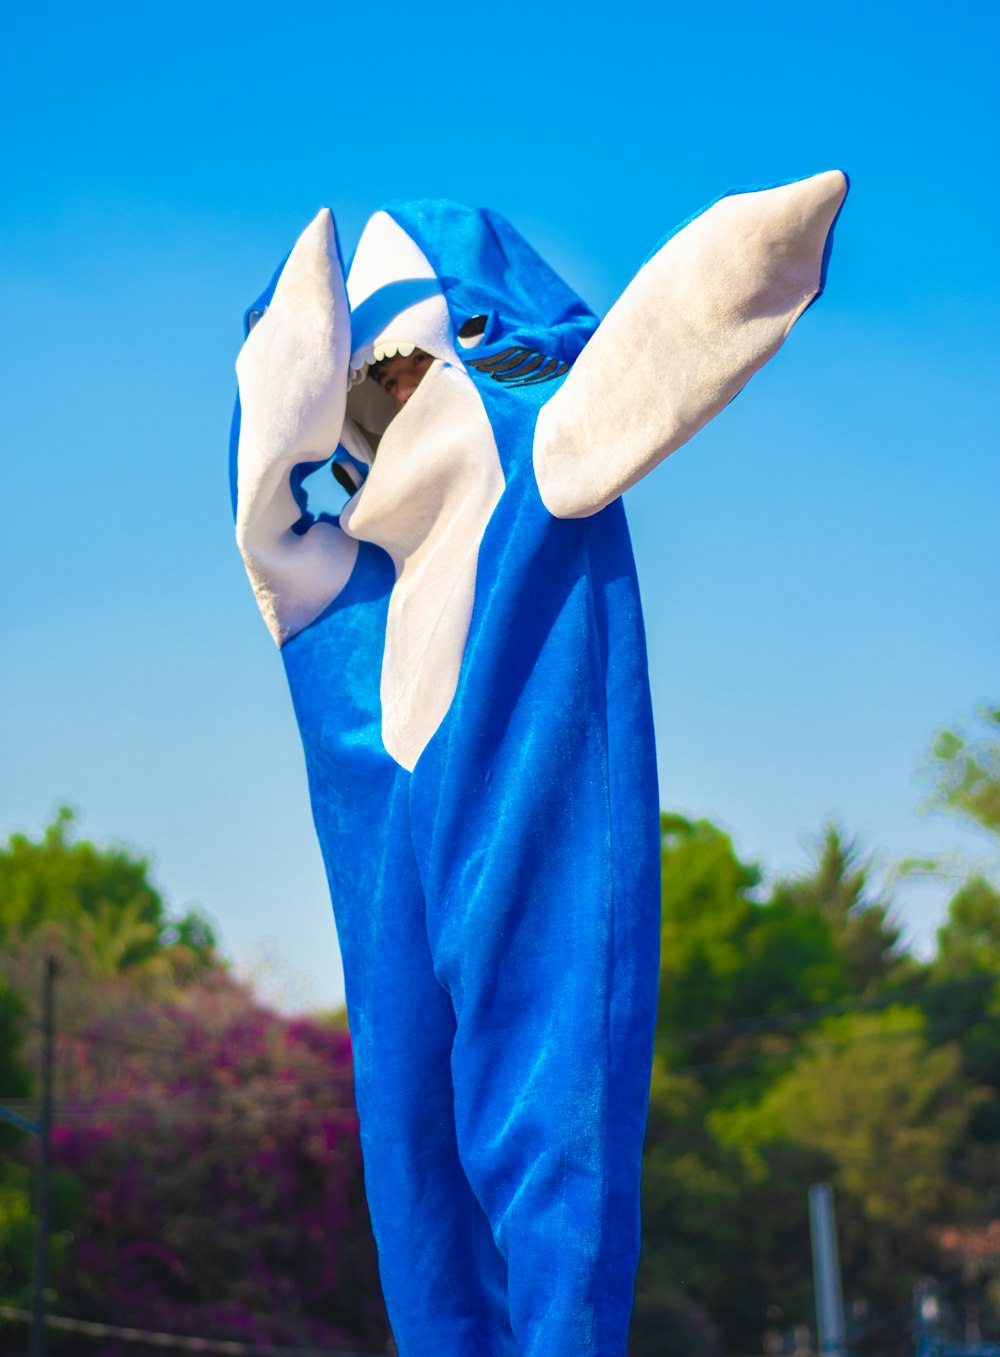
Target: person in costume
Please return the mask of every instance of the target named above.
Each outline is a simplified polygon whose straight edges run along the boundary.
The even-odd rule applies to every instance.
[[[392,398],[397,410],[401,410],[429,370],[429,364],[433,361],[432,356],[420,349],[414,349],[411,355],[397,354],[371,366],[368,373]]]
[[[658,979],[659,899],[658,800],[643,621],[621,494],[713,417],[774,353],[823,286],[832,232],[848,183],[834,170],[802,181],[724,195],[660,243],[601,324],[506,221],[491,212],[439,200],[392,204],[369,219],[346,277],[331,213],[320,212],[248,315],[231,452],[238,541],[264,618],[281,650],[304,745],[313,813],[330,883],[343,959],[367,1189],[387,1306],[400,1357],[624,1357],[639,1244],[639,1183]]]

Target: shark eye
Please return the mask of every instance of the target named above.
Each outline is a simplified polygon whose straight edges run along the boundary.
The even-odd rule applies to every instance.
[[[264,305],[263,307],[251,309],[247,315],[246,322],[248,335],[262,318],[268,308]]]
[[[332,474],[338,483],[347,493],[350,498],[354,495],[359,487],[345,465],[342,461],[334,459],[331,465]]]
[[[463,348],[470,349],[475,347],[482,343],[485,333],[488,317],[484,315],[477,315],[466,320],[458,331],[458,341]]]

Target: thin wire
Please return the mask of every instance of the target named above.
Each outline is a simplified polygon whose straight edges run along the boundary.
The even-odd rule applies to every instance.
[[[111,1045],[121,1048],[177,1056],[187,1054],[184,1048],[179,1046],[170,1047],[135,1041],[131,1038],[121,1037],[114,1034],[99,1034],[64,1026],[60,1026],[56,1034],[59,1037],[64,1037],[96,1044]],[[40,1029],[42,1025],[38,1020],[29,1020],[27,1025],[35,1029]]]
[[[94,1103],[108,1097],[112,1103],[140,1101],[147,1104],[158,1099],[174,1102],[195,1094],[216,1095],[220,1098],[242,1094],[249,1090],[256,1096],[263,1094],[272,1097],[286,1092],[290,1097],[302,1096],[302,1085],[290,1083],[284,1079],[255,1075],[248,1079],[228,1084],[220,1081],[210,1081],[185,1083],[179,1088],[160,1078],[151,1078],[144,1084],[137,1080],[119,1096],[115,1096],[114,1090],[103,1086],[91,1093],[81,1090],[69,1090],[56,1101],[62,1104],[75,1103]],[[316,1080],[324,1092],[332,1090],[340,1083],[347,1090],[353,1089],[353,1071],[349,1068],[335,1074],[328,1072],[328,1076],[324,1081]],[[31,1098],[22,1095],[0,1096],[3,1102],[15,1105],[32,1102]],[[140,1076],[145,1072],[139,1069]]]
[[[211,1084],[187,1085],[181,1088],[160,1085],[134,1088],[117,1095],[114,1090],[103,1088],[90,1092],[82,1090],[71,1090],[55,1101],[61,1106],[98,1105],[105,1101],[111,1106],[135,1103],[147,1105],[160,1101],[173,1103],[183,1101],[193,1095],[207,1095],[212,1103],[250,1096],[257,1099],[266,1099],[272,1103],[306,1096],[299,1087],[266,1080],[254,1081],[236,1086]],[[3,1098],[4,1103],[10,1105],[33,1104],[33,1098],[27,1095]],[[320,1091],[329,1094],[332,1081]],[[328,1105],[345,1106],[348,1103],[332,1102]]]
[[[669,1040],[676,1044],[688,1045],[712,1038],[782,1027],[844,1013],[882,1007],[909,999],[921,999],[958,988],[996,984],[999,978],[992,975],[981,975],[925,986],[916,985],[867,998],[848,1000],[821,1006],[815,1006],[778,1015],[760,1015],[699,1028],[680,1028],[669,1033]],[[89,1032],[78,1028],[60,1027],[58,1034],[92,1043],[171,1055],[188,1055],[186,1048],[155,1045],[116,1035],[114,1031],[99,1033]],[[39,1029],[42,1023],[29,1019],[28,1025]]]
[[[60,1125],[75,1122],[141,1121],[209,1120],[227,1115],[233,1118],[262,1120],[279,1115],[287,1115],[288,1107],[272,1103],[250,1107],[223,1103],[196,1103],[187,1107],[169,1101],[148,1099],[124,1104],[117,1103],[68,1105],[57,1103],[52,1114]],[[294,1121],[298,1126],[306,1122],[323,1123],[331,1117],[344,1117],[353,1122],[358,1114],[353,1104],[333,1104],[301,1108]],[[25,1101],[20,1107],[10,1109],[16,1113],[30,1113],[36,1109]]]
[[[865,1337],[890,1323],[897,1321],[906,1316],[913,1317],[913,1302],[909,1301],[903,1305],[865,1322],[859,1326],[850,1325],[849,1340]],[[945,1296],[964,1285],[966,1280],[960,1275],[949,1279],[935,1281],[935,1289],[938,1296]]]
[[[763,1063],[786,1061],[817,1050],[842,1048],[860,1041],[886,1040],[924,1034],[930,1031],[969,1026],[981,1021],[995,1021],[995,1015],[983,1009],[973,1009],[957,1014],[930,1020],[924,1024],[895,1030],[858,1033],[841,1038],[800,1042],[784,1051],[755,1052],[739,1058],[724,1058],[669,1068],[673,1074],[696,1074],[718,1069],[736,1069],[752,1067]],[[165,1090],[162,1098],[151,1097],[148,1093],[137,1092],[130,1098],[113,1100],[108,1107],[118,1107],[131,1102],[138,1102],[145,1106],[155,1105],[161,1101],[175,1102],[189,1093],[216,1093],[221,1097],[230,1090],[215,1083],[191,1084],[179,1093]],[[0,1101],[11,1107],[33,1106],[30,1100],[0,1096]],[[76,1095],[76,1103],[101,1106],[99,1099],[87,1100],[81,1095]],[[258,1087],[273,1089],[284,1087],[262,1079]],[[64,1099],[56,1104],[61,1109],[76,1105],[72,1100]],[[347,1104],[329,1105],[343,1111],[357,1109]],[[296,1097],[301,1096],[297,1089],[289,1088],[287,1092]],[[352,1077],[346,1070],[341,1076],[346,1082]]]
[[[984,1019],[990,1021],[994,1020],[994,1015],[979,1009],[945,1018],[934,1019],[924,1024],[890,1031],[859,1033],[844,1038],[800,1042],[784,1051],[772,1052],[757,1052],[734,1059],[722,1059],[668,1068],[668,1073],[693,1074],[719,1069],[740,1069],[774,1061],[786,1061],[817,1050],[841,1048],[859,1041],[886,1040],[924,1034],[931,1030],[970,1026]]]
[[[840,1149],[828,1149],[813,1142],[760,1140],[744,1141],[729,1143],[726,1148],[737,1150],[745,1148],[762,1149],[793,1149],[823,1155],[833,1161],[847,1161],[869,1165],[882,1165],[888,1170],[886,1177],[888,1181],[894,1181],[892,1170],[898,1168],[908,1170],[911,1174],[926,1170],[927,1164],[893,1151],[890,1147],[882,1154],[860,1150]],[[981,1179],[963,1166],[946,1160],[939,1167],[942,1174],[959,1177],[968,1182],[981,1183]]]
[[[301,1347],[248,1343],[238,1340],[207,1339],[158,1331],[151,1331],[60,1316],[46,1315],[46,1324],[54,1329],[85,1334],[95,1337],[116,1337],[128,1342],[143,1342],[154,1346],[177,1348],[194,1352],[232,1354],[242,1357],[379,1357],[379,1355],[358,1349]],[[30,1312],[12,1307],[0,1306],[0,1318],[21,1321],[29,1321],[33,1318]]]
[[[802,1009],[779,1015],[761,1015],[700,1028],[677,1029],[669,1034],[669,1039],[678,1044],[693,1044],[719,1036],[735,1035],[744,1032],[786,1026],[827,1016],[885,1006],[911,998],[920,999],[954,989],[968,986],[991,985],[999,983],[996,974],[970,977],[929,986],[913,986],[864,999],[847,1000],[827,1005]]]

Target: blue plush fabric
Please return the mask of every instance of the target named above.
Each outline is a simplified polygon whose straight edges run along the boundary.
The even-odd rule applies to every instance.
[[[485,314],[489,319],[483,346],[473,356],[478,358],[497,346],[524,346],[570,362],[575,358],[599,324],[594,314],[509,223],[493,212],[444,199],[391,203],[384,209],[417,242],[440,280],[457,333],[466,318]]]
[[[364,542],[347,588],[322,615],[281,650],[303,739],[316,827],[325,859],[343,954],[367,1186],[388,1310],[402,1357],[624,1357],[639,1239],[639,1178],[652,1052],[659,946],[658,798],[643,628],[632,554],[621,501],[586,519],[558,521],[541,504],[532,466],[532,437],[538,411],[557,383],[513,387],[469,367],[494,431],[507,485],[481,543],[473,616],[455,698],[411,775],[395,764],[382,746],[379,679],[393,564],[379,549]],[[476,360],[516,345],[571,363],[594,330],[596,319],[509,225],[490,213],[449,203],[423,202],[387,208],[428,257],[443,285],[455,333],[471,315],[489,317]]]
[[[698,429],[776,351],[794,320],[822,290],[833,227],[847,181],[835,170],[746,202],[730,260],[731,212],[705,218],[693,255],[668,249],[621,301],[555,403],[539,416],[596,330],[595,317],[508,224],[494,214],[448,202],[393,203],[376,223],[357,271],[347,353],[342,268],[329,214],[321,212],[296,245],[289,288],[270,285],[247,314],[248,328],[271,304],[276,316],[241,355],[250,424],[241,443],[238,406],[232,443],[245,489],[237,533],[263,613],[282,650],[305,751],[314,816],[331,887],[344,964],[367,1187],[388,1310],[401,1357],[624,1357],[639,1241],[639,1181],[658,981],[659,893],[656,772],[642,617],[620,491]],[[342,416],[350,366],[411,342],[468,371],[435,369],[348,503],[313,504],[312,488],[331,454],[352,487],[371,457]],[[384,428],[377,392],[361,389],[348,409]],[[641,360],[608,375],[620,349]],[[676,363],[669,391],[658,383],[664,362]]]

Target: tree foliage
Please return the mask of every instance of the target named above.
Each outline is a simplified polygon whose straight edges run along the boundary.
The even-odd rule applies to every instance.
[[[691,822],[675,815],[663,815],[661,823],[662,863],[661,973],[658,1032],[661,1054],[682,1034],[686,1043],[693,1034],[734,1024],[747,1017],[783,1013],[828,1000],[845,992],[843,969],[824,920],[790,907],[785,900],[758,901],[761,874],[757,866],[740,861],[728,836],[708,821]]]
[[[841,829],[831,823],[823,832],[814,869],[808,874],[778,881],[772,899],[784,902],[802,916],[822,919],[828,928],[843,966],[847,993],[867,996],[890,982],[901,961],[901,930],[888,897],[872,888],[873,863],[863,855],[857,841],[846,837]]]
[[[811,1145],[822,1151],[834,1167],[834,1183],[856,1201],[868,1225],[890,1223],[902,1232],[910,1232],[921,1219],[944,1208],[949,1198],[949,1161],[965,1128],[975,1098],[960,1076],[960,1053],[954,1043],[928,1050],[925,1018],[920,1009],[896,1005],[880,1012],[847,1014],[826,1019],[804,1038],[800,1054],[757,1104],[715,1109],[708,1118],[711,1129],[723,1143],[745,1148],[755,1160],[758,1149],[782,1142]]]
[[[122,1323],[251,1341],[337,1347],[384,1345],[386,1331],[364,1198],[348,1035],[334,1028],[271,1014],[223,976],[189,988],[168,1014],[175,1033],[173,1053],[118,1050],[114,1082],[84,1054],[66,1068],[66,1107],[55,1136],[56,1161],[78,1177],[88,1203],[62,1283],[65,1303],[77,1314],[98,1317],[113,1312]]]
[[[933,967],[934,976],[943,980],[992,975],[1000,977],[1000,891],[982,877],[973,876],[962,885],[950,902],[946,920],[937,933],[937,949]]]
[[[711,823],[663,818],[663,950],[656,1055],[644,1174],[644,1242],[633,1326],[635,1352],[677,1352],[759,1351],[765,1331],[814,1324],[807,1189],[817,1180],[834,1183],[847,1296],[877,1314],[905,1309],[914,1280],[943,1266],[934,1222],[988,1219],[999,1204],[987,1133],[996,1112],[994,994],[1000,921],[993,892],[982,882],[969,882],[954,900],[932,964],[906,953],[889,888],[874,886],[874,865],[842,829],[826,826],[808,872],[764,886],[759,869],[737,857],[730,838]],[[905,1350],[876,1325],[871,1338],[857,1337],[858,1349],[881,1353]],[[900,987],[909,998],[906,1004],[891,1002]]]
[[[326,1346],[382,1346],[386,1330],[362,1181],[348,1033],[343,1025],[287,1020],[267,1011],[228,976],[207,922],[193,910],[173,918],[150,878],[147,858],[74,838],[71,813],[63,810],[38,841],[14,834],[0,853],[0,1097],[23,1115],[35,1115],[27,1067],[40,1068],[39,978],[46,954],[58,956],[54,1218],[50,1270],[58,1306],[72,1315],[182,1333]],[[12,1128],[0,1134],[0,1255],[0,1299],[23,1306],[29,1299],[37,1155],[31,1137]],[[15,1060],[14,1028],[23,1040],[23,1061]],[[53,1340],[59,1351],[72,1352],[72,1340]]]
[[[62,975],[53,1146],[60,1196],[51,1274],[62,1313],[191,1335],[310,1346],[381,1348],[386,1329],[363,1188],[349,1038],[345,1029],[304,1019],[285,1019],[265,1009],[220,969],[173,992],[168,1001],[124,974],[96,987],[83,969]],[[0,1240],[6,1221],[17,1263],[0,1287],[6,1303],[26,1301],[33,1147],[27,1145],[7,1179],[0,1179]],[[20,959],[24,974],[36,969],[26,949]]]
[[[963,1066],[968,1077],[992,1090],[992,1099],[979,1106],[971,1122],[972,1140],[1000,1154],[1000,878],[996,862],[992,868],[974,867],[952,896],[944,924],[938,929],[936,954],[929,970],[932,983],[938,987],[929,997],[928,1008],[943,1029],[950,1023],[962,1025]],[[941,732],[934,743],[927,775],[932,787],[930,806],[949,811],[984,831],[995,845],[1000,839],[1000,708],[984,706],[956,729]],[[996,1177],[995,1165],[988,1171]]]
[[[73,837],[74,813],[63,807],[38,841],[17,833],[0,850],[0,942],[9,947],[26,937],[43,930],[56,950],[69,950],[85,961],[95,979],[126,972],[150,983],[189,979],[220,964],[212,928],[201,914],[191,909],[178,918],[170,917],[162,897],[151,882],[149,860],[120,849],[102,847]]]
[[[26,1292],[34,1234],[34,1205],[31,1193],[32,1183],[27,1169],[13,1158],[25,1139],[25,1132],[0,1119],[0,1293],[23,1298]],[[10,984],[0,977],[0,1104],[6,1105],[27,1098],[31,1088],[31,1078],[23,1056],[23,1045],[28,1007]]]
[[[662,820],[662,965],[643,1191],[643,1249],[630,1344],[631,1357],[710,1357],[757,1350],[793,1326],[814,1323],[807,1190],[816,1181],[833,1183],[847,1300],[869,1308],[870,1328],[852,1335],[852,1349],[865,1357],[901,1357],[910,1347],[907,1324],[887,1329],[882,1316],[905,1312],[916,1278],[951,1271],[952,1295],[960,1296],[961,1267],[980,1294],[1000,1296],[1000,1266],[961,1254],[962,1239],[988,1239],[1000,1206],[1000,890],[989,872],[969,872],[952,897],[933,958],[924,962],[905,949],[892,894],[854,838],[834,824],[824,828],[808,871],[770,883],[714,823],[666,814]],[[365,1206],[351,1084],[350,1038],[342,1012],[289,1021],[263,1009],[220,965],[212,932],[197,913],[171,918],[142,857],[76,840],[65,811],[37,843],[15,835],[0,853],[0,1093],[27,1109],[39,1056],[37,981],[44,953],[60,955],[56,1149],[59,1172],[53,1269],[60,1307],[86,1317],[249,1341],[383,1348],[387,1335]],[[1000,712],[988,709],[975,730],[940,736],[931,761],[936,802],[995,834],[1000,828]],[[0,1128],[0,1296],[24,1304],[28,1285],[35,1168],[24,1137]],[[1000,1338],[1000,1323],[982,1308],[983,1337]],[[126,1357],[111,1343],[104,1357]]]
[[[994,836],[1000,835],[1000,708],[984,705],[977,709],[965,728],[947,729],[940,733],[934,743],[927,773],[932,786],[931,805],[959,814]]]

